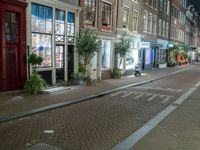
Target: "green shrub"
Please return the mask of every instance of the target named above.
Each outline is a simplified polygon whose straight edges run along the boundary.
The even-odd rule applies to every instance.
[[[46,85],[45,81],[41,78],[39,74],[35,73],[29,78],[31,79],[27,79],[25,84],[24,86],[25,92],[31,95],[33,94],[36,95],[34,94],[39,94],[39,92],[41,92],[46,86]]]
[[[90,79],[89,75],[85,75],[84,73],[80,72],[79,73],[75,73],[73,76],[74,81],[75,80],[80,80],[78,79],[85,80],[89,80]]]
[[[37,74],[36,67],[37,65],[41,65],[42,61],[43,63],[43,58],[34,53],[33,53],[29,56],[28,61],[28,63],[32,65],[33,71],[32,69],[32,74],[29,79],[26,80],[24,87],[24,89],[26,93],[31,95],[33,94],[35,94],[33,95],[38,94],[46,87],[46,83],[45,82],[38,73]]]
[[[86,68],[84,64],[79,64],[79,72],[84,73],[85,75],[86,71]]]
[[[176,61],[170,61],[167,63],[168,67],[173,67],[177,64]]]
[[[120,78],[121,76],[121,70],[115,67],[115,69],[114,67],[111,74],[113,78]]]

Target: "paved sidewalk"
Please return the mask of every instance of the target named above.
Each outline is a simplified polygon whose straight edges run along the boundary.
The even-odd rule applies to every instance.
[[[198,87],[194,93],[190,96],[180,105],[178,105],[177,109],[174,111],[166,118],[155,128],[151,131],[144,137],[134,146],[129,150],[199,150],[200,148],[200,115],[200,99],[199,101],[200,93],[200,87]]]
[[[137,83],[147,80],[156,78],[173,72],[191,67],[193,67],[196,65],[192,65],[188,66],[180,66],[172,68],[160,69],[153,70],[144,72],[144,74],[140,77],[128,76],[130,77],[123,77],[120,79],[112,79],[100,81],[98,81],[89,86],[70,86],[68,90],[53,93],[49,94],[44,94],[33,96],[29,96],[22,93],[18,93],[4,94],[0,93],[0,116],[8,115],[16,113],[46,106],[53,104],[59,103],[60,102],[73,100],[95,94],[116,88],[126,85],[130,84]]]

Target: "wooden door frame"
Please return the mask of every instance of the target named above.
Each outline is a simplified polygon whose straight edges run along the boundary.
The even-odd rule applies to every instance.
[[[6,51],[5,32],[5,24],[4,26],[5,18],[5,12],[8,11],[15,12],[19,14],[19,44],[18,42],[19,56],[20,56],[19,61],[20,69],[18,82],[21,83],[26,79],[26,3],[21,2],[16,0],[4,0],[0,1],[1,20],[1,31],[0,33],[2,38],[0,39],[1,45],[1,50],[3,51],[0,51],[1,55],[0,56],[2,61],[0,63],[2,71],[1,69],[2,80],[0,77],[1,82],[0,83],[0,92],[1,90],[5,91],[9,89],[8,88],[7,81],[10,80],[6,78],[6,55],[5,51]],[[16,89],[20,88],[16,85]],[[15,85],[9,85],[14,87]]]

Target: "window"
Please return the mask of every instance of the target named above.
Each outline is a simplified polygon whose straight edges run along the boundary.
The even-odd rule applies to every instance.
[[[157,22],[157,17],[158,16],[154,15],[153,20],[153,26],[152,33],[155,34],[156,34]]]
[[[102,25],[105,26],[111,26],[111,4],[104,2],[103,1],[102,10]]]
[[[159,9],[162,10],[163,8],[163,0],[160,0],[159,3]]]
[[[32,33],[32,52],[33,52],[42,57],[43,59],[43,61],[40,67],[50,67],[52,64],[52,59],[51,61],[52,54],[52,50],[51,52],[52,46],[52,42],[51,42],[52,40],[51,35],[44,34]]]
[[[63,61],[64,55],[64,46],[59,46],[57,45],[55,49],[56,53],[56,68],[63,68],[64,66],[64,59]]]
[[[139,15],[138,17],[139,13],[137,11],[133,11],[133,31],[137,31],[138,29],[138,19]]]
[[[52,64],[52,32],[53,34],[52,28],[53,12],[52,8],[44,6],[38,4],[32,3],[32,52],[36,53],[36,54],[41,56],[43,58],[43,62],[42,63],[39,67],[50,67]]]
[[[149,0],[149,5],[152,6],[153,6],[153,0]]]
[[[150,12],[148,15],[148,32],[151,33],[152,33],[152,14]]]
[[[126,6],[123,11],[123,28],[128,28],[128,20],[129,14],[129,10]]]
[[[169,24],[170,23],[166,22],[166,35],[168,38],[169,34]]]
[[[111,54],[111,41],[109,40],[103,40],[102,43],[103,43],[102,48],[102,67],[105,68],[110,68],[111,64],[110,62],[111,58],[110,60]]]
[[[84,16],[85,24],[86,24],[94,26],[95,24],[96,7],[96,0],[84,0]]]
[[[147,23],[148,19],[147,21],[148,17],[148,12],[146,11],[144,11],[144,21],[143,26],[144,24],[143,31],[146,32],[147,32]]]
[[[53,13],[52,8],[36,4],[33,3],[32,6],[32,32],[48,33],[52,33],[52,19]]]
[[[163,20],[159,19],[159,35],[163,34],[162,33],[162,21]]]
[[[159,0],[153,0],[153,8],[157,9],[157,1]]]
[[[55,41],[60,42],[64,42],[65,36],[65,12],[61,10],[56,9],[55,14]]]
[[[165,36],[166,34],[165,25],[165,21],[163,19],[162,26],[162,36]]]
[[[13,12],[8,12],[7,10],[6,14],[5,29],[6,27],[5,33],[5,37],[7,41],[17,42],[18,40],[18,14]]]
[[[70,43],[74,43],[75,29],[75,14],[71,12],[68,12],[67,16],[68,20],[67,29],[68,42]]]

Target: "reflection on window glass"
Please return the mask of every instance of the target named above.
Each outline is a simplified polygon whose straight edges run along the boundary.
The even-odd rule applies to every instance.
[[[32,52],[34,52],[38,55],[42,57],[43,59],[42,65],[39,67],[47,67],[51,66],[51,46],[52,48],[51,41],[51,35],[43,34],[39,34],[33,33],[32,36]]]
[[[68,20],[67,29],[68,41],[69,43],[73,43],[74,42],[75,30],[75,14],[71,12],[68,12],[68,17],[67,15]]]
[[[32,6],[32,32],[48,33],[52,33],[52,25],[53,13],[52,8],[36,4],[33,3]]]
[[[55,33],[59,35],[64,35],[64,24],[65,18],[64,11],[58,10],[56,10],[55,25]]]
[[[56,46],[56,68],[63,68],[64,61],[63,63],[64,59],[63,61],[63,56],[64,52],[63,54],[64,50],[64,46]]]
[[[125,7],[123,10],[123,28],[128,28],[128,21],[129,13],[129,9]]]
[[[17,13],[13,12],[11,12],[7,11],[6,13],[5,28],[5,37],[7,41],[9,41],[16,42],[18,39],[18,17]]]
[[[111,4],[104,2],[103,1],[102,10],[102,25],[105,26],[110,26],[111,24]]]

